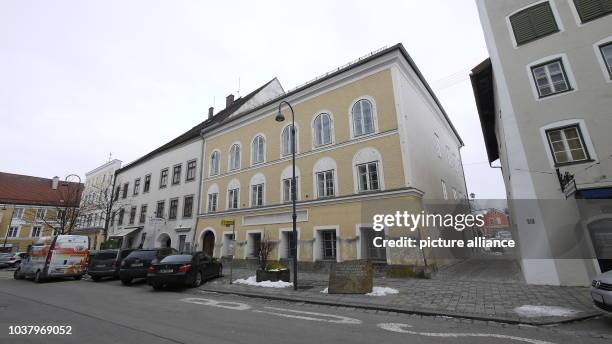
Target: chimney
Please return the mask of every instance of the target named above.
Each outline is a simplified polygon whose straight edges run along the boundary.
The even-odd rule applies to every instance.
[[[228,108],[234,101],[234,96],[235,95],[231,94],[226,97],[226,108]]]
[[[211,119],[213,116],[214,111],[214,107],[210,107],[208,110],[208,119]]]
[[[53,190],[57,190],[59,183],[59,178],[58,176],[54,176],[52,180],[52,188]]]

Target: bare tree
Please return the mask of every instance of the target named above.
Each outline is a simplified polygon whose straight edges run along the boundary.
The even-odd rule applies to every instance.
[[[258,258],[259,266],[261,270],[266,270],[268,263],[269,257],[276,244],[276,242],[270,240],[269,236],[268,231],[264,229],[259,245]]]
[[[59,181],[57,188],[58,194],[59,194],[57,204],[46,208],[53,210],[55,216],[38,216],[38,214],[34,217],[33,222],[39,223],[41,222],[53,230],[53,235],[60,234],[70,234],[76,226],[80,213],[80,204],[81,194],[83,190],[83,184],[74,182],[63,181]]]

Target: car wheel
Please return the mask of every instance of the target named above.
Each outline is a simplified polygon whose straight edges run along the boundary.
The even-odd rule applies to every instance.
[[[82,275],[79,275],[72,277],[76,280],[81,280],[83,276]]]
[[[101,277],[99,276],[91,276],[91,279],[96,282],[99,281],[100,281]]]
[[[132,279],[130,278],[122,278],[121,281],[122,284],[128,286],[126,285],[131,285],[132,281]]]
[[[20,272],[20,269],[18,269],[14,271],[14,276],[13,276],[15,280],[19,280],[23,279],[23,277]]]
[[[40,270],[38,270],[35,275],[34,280],[35,283],[41,283],[42,281],[42,274]]]
[[[152,286],[155,291],[159,291],[163,289],[163,284],[159,283],[153,283]]]
[[[194,277],[193,287],[199,287],[202,283],[202,275],[201,271],[198,271],[196,274],[195,279]]]

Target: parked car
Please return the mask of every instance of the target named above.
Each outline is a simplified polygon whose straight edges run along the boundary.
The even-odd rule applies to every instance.
[[[597,276],[592,282],[591,291],[591,296],[595,306],[599,310],[604,312],[607,314],[612,316],[612,270],[611,270]]]
[[[54,243],[54,237],[50,236],[40,238],[31,246],[28,257],[25,261],[22,261],[19,268],[14,271],[14,279],[33,278],[38,283],[48,278],[71,277],[78,280],[85,274],[88,254],[89,237],[80,235],[58,235]]]
[[[122,262],[134,249],[110,249],[108,250],[100,250],[90,257],[87,272],[91,277],[93,281],[99,281],[101,278],[106,277],[119,278],[120,267]]]
[[[156,263],[166,257],[179,252],[175,249],[171,248],[159,248],[157,249],[145,249],[132,251],[122,262],[120,268],[119,275],[121,282],[125,285],[131,284],[134,279],[147,277],[147,270],[152,263]]]
[[[0,255],[0,267],[18,267],[22,263],[21,262],[26,260],[28,256],[28,252],[17,252],[13,253],[7,253]]]
[[[166,286],[182,285],[187,286],[196,287],[202,284],[206,280],[221,276],[222,272],[222,264],[216,259],[206,255],[202,252],[196,252],[192,254],[185,254],[171,255],[166,257],[157,263],[152,264],[148,269],[147,278],[148,283],[156,290],[161,289]]]

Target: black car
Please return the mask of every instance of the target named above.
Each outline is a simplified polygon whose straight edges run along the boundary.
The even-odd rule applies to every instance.
[[[95,253],[89,260],[87,273],[91,276],[92,280],[97,281],[104,277],[108,277],[119,278],[119,273],[121,264],[124,258],[126,258],[135,249],[111,249],[107,250],[102,250]]]
[[[203,281],[216,277],[222,276],[222,264],[216,259],[206,255],[202,252],[196,252],[192,254],[181,254],[168,256],[158,262],[153,264],[148,268],[147,281],[156,291],[166,286],[175,285],[183,285],[195,287],[201,285]]]
[[[147,278],[147,270],[151,264],[156,263],[167,256],[178,253],[178,251],[172,248],[159,248],[157,249],[134,250],[122,261],[119,273],[119,278],[124,285],[129,285],[135,278]]]

